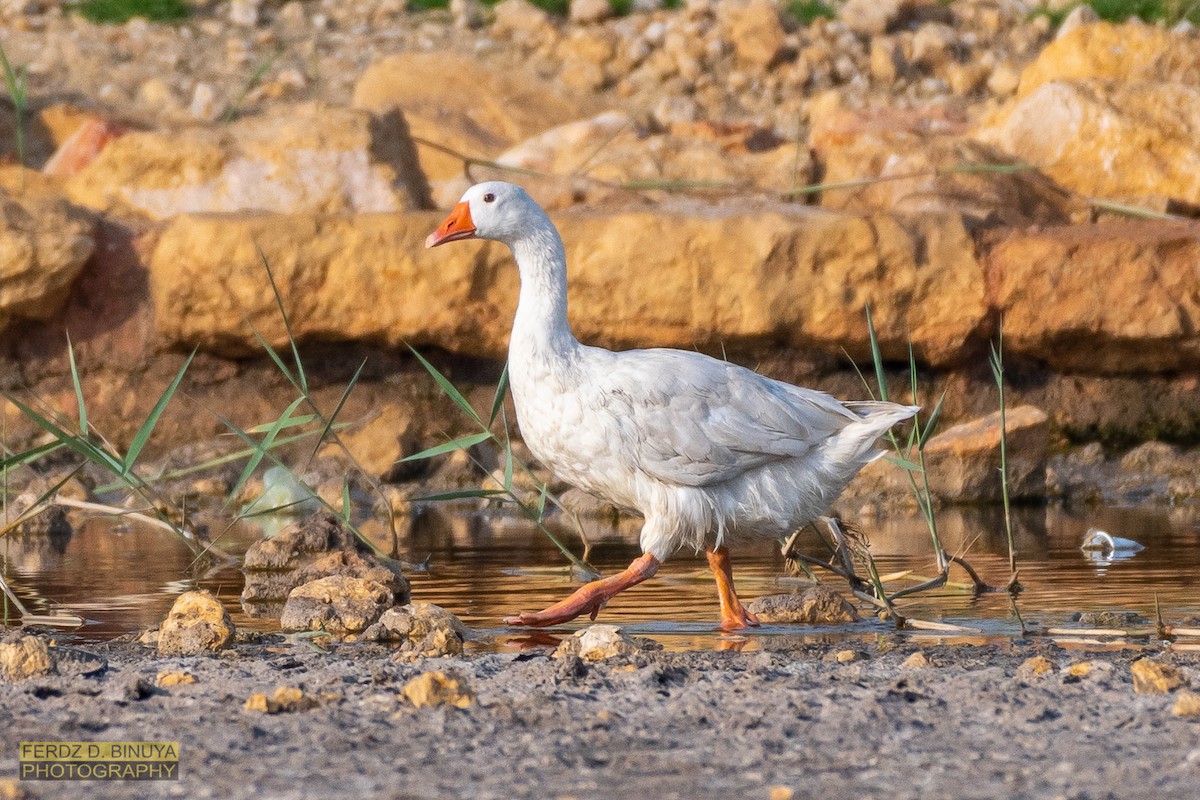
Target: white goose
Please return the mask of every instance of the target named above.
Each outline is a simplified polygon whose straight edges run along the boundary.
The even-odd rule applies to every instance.
[[[828,395],[770,379],[744,368],[697,353],[670,349],[652,349],[615,352],[580,344],[568,326],[565,250],[549,216],[518,186],[499,181],[471,186],[442,225],[426,239],[426,247],[475,238],[499,241],[510,247],[520,272],[521,288],[508,353],[510,379],[520,430],[531,452],[559,477],[616,505],[642,514],[641,556],[620,574],[584,585],[565,600],[540,611],[506,618],[506,623],[534,626],[556,625],[588,612],[592,619],[614,595],[653,576],[664,561],[680,547],[705,548],[717,583],[722,629],[731,630],[759,624],[735,594],[727,546],[749,538],[778,539],[822,513],[863,466],[878,456],[877,439],[891,426],[914,415],[918,407],[879,402],[841,402]]]

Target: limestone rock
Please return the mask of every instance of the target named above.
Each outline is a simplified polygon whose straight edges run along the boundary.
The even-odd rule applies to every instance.
[[[761,622],[771,623],[831,624],[858,621],[859,616],[853,606],[834,590],[826,586],[819,585],[808,588],[801,594],[776,595],[757,598],[747,606],[748,610],[757,616]]]
[[[29,678],[49,674],[55,670],[55,659],[44,640],[35,636],[23,635],[11,641],[0,642],[0,680],[13,683]]]
[[[341,636],[360,633],[377,620],[392,603],[390,590],[381,584],[367,579],[341,576],[328,576],[300,585],[291,591],[284,606],[280,621],[281,629],[292,631],[320,630]]]
[[[1161,694],[1170,692],[1187,685],[1187,679],[1177,667],[1148,658],[1142,658],[1132,663],[1131,668],[1135,693],[1142,694]]]
[[[473,157],[491,158],[508,147],[543,130],[585,116],[592,101],[572,98],[553,88],[529,70],[517,67],[501,70],[491,68],[474,59],[444,52],[402,53],[379,60],[364,72],[354,89],[354,106],[381,117],[400,116],[410,135]],[[431,181],[443,180],[463,174],[463,160],[417,143],[421,171]],[[507,2],[496,6],[497,19],[501,19],[501,9]]]
[[[849,0],[838,9],[837,18],[856,33],[872,36],[882,34],[899,26],[910,11],[912,4],[911,0]]]
[[[193,673],[186,671],[160,671],[156,677],[156,685],[162,688],[166,688],[184,685],[194,684],[197,680]]]
[[[73,283],[94,250],[94,222],[90,215],[58,198],[40,197],[15,198],[0,189],[0,330],[17,319],[48,319],[62,308]]]
[[[159,655],[197,655],[219,650],[232,640],[235,630],[231,618],[220,602],[208,591],[189,591],[179,596],[159,629],[157,648]]]
[[[785,34],[776,5],[770,0],[727,0],[716,5],[718,21],[726,36],[732,43],[737,60],[746,65],[757,68],[766,68],[773,64],[779,56],[785,44]]]
[[[325,555],[298,569],[294,574],[295,585],[299,586],[321,578],[336,576],[359,578],[377,583],[388,589],[392,603],[406,603],[409,598],[409,585],[394,562],[385,562],[371,554],[365,554],[355,550],[339,550]]]
[[[427,189],[417,164],[414,146],[398,117],[376,117],[362,111],[309,104],[281,108],[264,117],[247,117],[222,127],[195,127],[166,131],[131,132],[109,143],[91,163],[68,182],[68,196],[76,202],[95,209],[133,211],[159,220],[188,212],[229,212],[245,210],[310,213],[367,212],[399,212],[427,206]]]
[[[1001,165],[1013,163],[1012,157],[988,145],[955,134],[931,135],[916,124],[908,126],[894,115],[877,112],[872,116],[845,114],[837,120],[828,120],[812,134],[811,143],[824,169],[822,180],[831,184],[876,178],[883,180],[863,186],[822,192],[820,200],[824,207],[861,212],[898,211],[916,213],[960,213],[976,224],[1063,224],[1075,219],[1086,219],[1089,210],[1086,204],[1036,170],[997,171],[960,169],[964,165]]]
[[[306,694],[298,687],[281,686],[276,688],[274,694],[270,697],[262,693],[256,693],[247,698],[243,706],[243,710],[270,714],[295,712],[307,710],[315,707],[319,704],[316,698]]]
[[[1022,74],[1018,92],[1023,98],[1048,83],[1092,79],[1114,79],[1123,83],[1158,82],[1173,82],[1200,88],[1200,36],[1197,32],[1179,33],[1152,25],[1099,22],[1079,26],[1058,38],[1043,49]]]
[[[1092,373],[1162,372],[1194,368],[1200,361],[1200,299],[1192,290],[1200,276],[1200,235],[1193,224],[1120,221],[1084,227],[1062,227],[1013,233],[992,248],[986,268],[989,303],[1003,317],[1006,349],[1043,360],[1056,370]]]
[[[932,667],[932,664],[922,651],[918,651],[911,654],[900,666],[905,669],[926,669]]]
[[[434,604],[419,602],[396,608],[390,608],[382,614],[378,622],[365,632],[363,638],[367,640],[400,640],[403,644],[401,650],[402,660],[408,660],[423,657],[460,656],[463,652],[463,643],[470,637],[467,628],[455,615]]]
[[[910,340],[921,360],[938,366],[965,358],[970,340],[987,319],[982,273],[971,237],[959,217],[946,215],[846,217],[785,205],[747,208],[668,206],[651,210],[578,212],[557,217],[571,265],[570,294],[574,331],[582,341],[610,347],[644,346],[693,347],[786,343],[869,359],[870,351],[862,307],[870,302],[884,358],[906,358]],[[365,340],[396,345],[407,342],[473,355],[498,356],[505,351],[519,282],[503,246],[423,248],[423,239],[441,220],[441,215],[409,214],[343,218],[182,215],[160,235],[149,264],[156,328],[165,343],[200,347],[231,355],[261,351],[247,321],[274,346],[288,346],[274,296],[265,290],[259,250],[269,259],[297,340]],[[363,297],[388,297],[388,303],[362,303]]]
[[[642,649],[641,645],[631,637],[621,631],[617,625],[595,624],[576,632],[571,638],[563,641],[554,652],[554,658],[563,658],[567,656],[576,656],[586,662],[596,662],[616,657],[632,656]]]
[[[1200,106],[1200,85],[1086,79],[1043,83],[988,120],[977,131],[978,138],[1041,168],[1050,178],[1083,195],[1152,204],[1170,198],[1200,205]]]
[[[447,705],[459,708],[467,708],[475,703],[475,694],[465,679],[448,675],[439,671],[430,671],[417,676],[406,683],[402,690],[405,697],[413,706],[420,708]]]
[[[1054,672],[1056,668],[1053,662],[1043,656],[1033,656],[1021,664],[1018,668],[1016,677],[1026,680],[1043,676]]]
[[[494,23],[492,31],[495,36],[510,38],[520,43],[535,44],[554,33],[554,25],[549,13],[525,0],[504,0],[493,7]]]
[[[926,444],[925,459],[931,493],[944,503],[993,503],[1002,501],[1002,488],[999,474],[1000,458],[1000,415],[998,411],[984,417],[954,426],[935,434]],[[1010,499],[1040,498],[1045,496],[1049,425],[1046,413],[1032,405],[1006,409],[1007,461]],[[847,497],[902,496],[912,492],[903,467],[879,458],[867,466],[847,489]]]
[[[274,537],[256,542],[248,549],[243,560],[243,570],[268,569],[297,569],[315,559],[316,555],[355,548],[354,536],[335,515],[325,511],[315,513],[286,529]]]
[[[1179,692],[1176,697],[1176,701],[1172,709],[1172,713],[1174,716],[1193,720],[1200,719],[1200,694],[1190,691],[1185,690]]]
[[[572,23],[585,24],[601,22],[612,16],[613,11],[612,6],[608,0],[571,0],[568,11],[568,18]]]

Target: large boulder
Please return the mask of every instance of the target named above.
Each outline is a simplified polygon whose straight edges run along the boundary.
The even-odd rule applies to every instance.
[[[94,160],[68,181],[68,194],[76,203],[101,210],[131,212],[162,220],[180,213],[252,210],[286,213],[394,212],[427,206],[427,187],[417,165],[414,148],[400,119],[394,116],[374,116],[362,111],[305,104],[278,109],[267,116],[247,117],[225,126],[130,132],[108,143]]]
[[[539,78],[532,70],[515,65],[504,70],[487,67],[477,59],[442,51],[398,53],[378,61],[364,72],[354,89],[353,106],[383,116],[399,111],[411,135],[417,139],[421,170],[433,182],[464,174],[463,159],[438,148],[444,148],[475,158],[489,158],[540,131],[586,115],[592,101],[563,94]]]
[[[1044,48],[1022,74],[1018,91],[1021,97],[1031,94],[1047,83],[1099,78],[1125,82],[1174,82],[1200,87],[1200,36],[1194,28],[1189,30],[1170,30],[1154,26],[1135,23],[1120,24],[1098,22],[1077,27],[1060,36]]]
[[[983,278],[970,235],[957,215],[845,217],[798,206],[774,205],[744,209],[679,205],[643,211],[584,211],[556,216],[571,264],[570,293],[575,331],[585,341],[608,346],[696,346],[788,344],[870,357],[863,307],[870,303],[885,357],[906,358],[910,339],[920,358],[939,365],[963,359],[986,318]],[[286,346],[286,334],[265,279],[259,248],[271,265],[296,338],[438,345],[454,352],[495,357],[505,352],[519,281],[506,249],[493,244],[424,249],[423,238],[441,221],[440,215],[411,214],[356,217],[186,215],[175,219],[163,233],[149,262],[158,331],[165,341],[237,354],[257,351],[256,330],[275,346]]]
[[[1200,225],[1193,223],[1119,221],[1095,225],[1014,231],[991,250],[986,266],[989,304],[1003,316],[1007,349],[1043,360],[1057,370],[1097,373],[1166,372],[1200,366],[1200,299],[1194,289],[1200,282]]]
[[[325,631],[338,636],[347,636],[360,633],[375,622],[392,603],[392,593],[388,588],[372,580],[335,575],[317,579],[296,587],[289,595],[280,619],[281,628],[286,631]]]
[[[59,198],[34,196],[15,198],[0,189],[0,330],[16,319],[47,319],[59,311],[67,297],[71,286],[93,252],[95,223],[91,215]]]
[[[226,646],[233,638],[235,631],[231,618],[218,599],[206,591],[190,591],[179,596],[159,629],[157,641],[157,647],[159,655],[196,655],[216,651]]]
[[[976,132],[980,139],[1039,167],[1057,182],[1083,195],[1160,206],[1170,198],[1200,205],[1200,86],[1159,82],[1083,79],[1074,81],[1044,83],[991,118]]]

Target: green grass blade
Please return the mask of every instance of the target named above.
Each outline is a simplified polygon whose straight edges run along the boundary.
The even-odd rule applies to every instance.
[[[288,429],[307,425],[320,417],[314,414],[306,414],[308,415],[291,416],[279,429],[280,431]],[[266,433],[273,429],[279,424],[279,419],[268,423],[262,423],[246,429],[246,433],[257,434]]]
[[[88,425],[86,405],[84,399],[72,343],[68,333],[67,338],[69,362],[73,386],[76,396],[79,419],[79,428],[81,436],[88,437]]]
[[[348,479],[344,477],[342,490],[343,512],[342,517],[345,523],[350,524],[352,509],[350,496],[349,483]]]
[[[904,458],[897,454],[886,454],[882,457],[887,461],[897,465],[910,472],[917,473],[925,472],[920,464]]]
[[[417,351],[410,346],[410,349],[419,361],[435,380],[444,393],[451,398],[456,405],[482,428],[489,428],[466,399],[450,381]]]
[[[342,410],[367,363],[368,359],[364,358],[346,386],[333,411],[329,416],[308,458],[314,457],[330,432],[334,428],[336,419]]]
[[[276,350],[257,330],[251,327],[256,339],[263,348],[279,370],[293,386],[300,390],[301,388],[299,381],[292,371],[286,364]]]
[[[870,308],[868,304],[865,309],[866,322],[869,336],[872,359],[875,369],[880,401],[888,401],[888,395],[883,366],[883,361]]]
[[[9,396],[9,400],[32,421],[55,438],[58,443],[76,452],[91,462],[98,464],[121,476],[126,474],[121,460],[100,447],[60,427],[15,397]]]
[[[48,454],[56,451],[65,446],[63,442],[57,440],[7,457],[0,460],[0,470],[6,470],[14,466],[29,462]]]
[[[149,439],[162,414],[181,383],[184,376],[195,356],[197,350],[193,350],[184,362],[174,379],[163,393],[147,418],[134,436],[123,462],[124,474],[129,474],[142,450]]]
[[[502,490],[494,489],[467,489],[414,498],[415,501],[442,501],[462,499],[475,499],[490,498],[498,496],[507,496],[508,493]]]
[[[306,376],[289,319],[280,293],[274,278],[273,272],[263,250],[256,245],[260,258],[268,277],[272,291],[285,326],[285,330],[290,344],[301,391],[307,395],[309,390]]]
[[[455,439],[440,445],[435,446],[401,459],[397,463],[427,459],[450,452],[467,449],[492,438],[492,434],[488,431],[472,434]]]
[[[280,432],[287,423],[292,413],[306,400],[302,396],[294,400],[266,433],[261,441],[255,442],[252,437],[248,437],[255,445],[255,450],[248,460],[238,480],[229,495],[230,498],[237,497],[272,445]]]
[[[508,387],[509,379],[508,365],[506,361],[496,389],[492,404],[488,422],[489,427],[496,419],[503,407]]]
[[[942,410],[946,394],[944,391],[930,415],[920,436],[918,447],[923,449],[929,439],[935,432]]]

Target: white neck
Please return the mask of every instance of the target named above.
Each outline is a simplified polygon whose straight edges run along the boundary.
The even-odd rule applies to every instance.
[[[566,256],[562,241],[549,218],[542,215],[525,235],[509,243],[519,270],[521,283],[519,301],[509,347],[510,365],[515,361],[536,361],[557,374],[573,366],[579,344],[570,331],[567,314]]]

